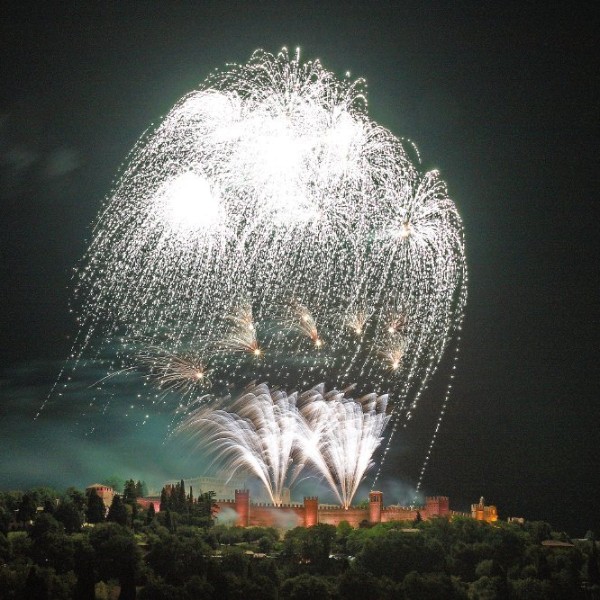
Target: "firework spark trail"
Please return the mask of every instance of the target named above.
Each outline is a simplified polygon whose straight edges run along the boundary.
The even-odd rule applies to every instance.
[[[346,318],[345,325],[353,331],[358,336],[362,336],[365,330],[365,326],[373,311],[364,307],[359,307],[350,312]]]
[[[284,326],[290,330],[295,331],[311,340],[316,348],[321,348],[323,344],[322,340],[319,335],[315,318],[309,309],[301,303],[294,301],[289,308],[291,315],[284,322]]]
[[[391,394],[393,428],[413,411],[461,322],[466,299],[466,267],[462,221],[437,171],[423,172],[413,157],[416,150],[368,117],[364,80],[338,79],[317,61],[304,63],[284,50],[277,56],[258,50],[246,64],[232,65],[208,78],[202,86],[179,101],[159,125],[136,145],[95,227],[93,240],[79,270],[76,296],[81,304],[81,346],[74,351],[74,364],[100,340],[123,338],[120,361],[129,364],[134,353],[126,340],[145,339],[167,353],[180,354],[182,348],[193,348],[208,361],[219,394],[258,378],[283,387],[308,387],[323,379],[341,387],[357,381],[360,394],[374,389]],[[281,305],[299,297],[311,321],[298,324],[297,331],[311,339],[314,344],[294,346],[287,335],[270,335],[267,344],[255,325],[276,322]],[[405,319],[396,325],[404,346],[399,367],[392,370],[380,351],[389,338],[390,314]],[[351,332],[344,317],[353,313],[359,318],[361,335]],[[367,321],[356,313],[359,303],[372,311]],[[164,332],[173,333],[164,343]]]
[[[210,388],[212,384],[210,377],[210,370],[203,359],[192,354],[181,354],[165,351],[159,347],[146,347],[139,353],[137,361],[138,366],[147,369],[150,378],[156,380],[160,389],[177,391],[184,396]]]
[[[357,400],[344,397],[344,393],[334,390],[324,396],[322,384],[301,397],[301,412],[314,436],[312,444],[306,444],[306,456],[327,482],[345,509],[349,508],[353,498],[367,470],[373,465],[372,457],[382,440],[383,433],[390,419],[386,414],[388,395],[378,396],[372,393]]]
[[[198,443],[210,453],[216,455],[215,460],[228,469],[233,476],[240,468],[260,478],[274,505],[281,505],[284,486],[291,486],[304,466],[298,447],[298,440],[305,437],[303,433],[304,425],[296,406],[297,394],[289,396],[280,391],[271,391],[265,383],[249,388],[228,410],[204,408],[191,412],[180,426],[180,430],[200,439]]]
[[[180,430],[198,441],[198,446],[215,455],[215,460],[232,474],[241,469],[259,477],[274,504],[281,505],[283,489],[292,485],[304,468],[309,465],[325,480],[344,508],[348,508],[366,472],[373,465],[372,456],[382,440],[382,435],[390,417],[386,416],[387,396],[368,395],[356,401],[335,390],[325,394],[322,384],[300,395],[271,390],[265,384],[250,387],[226,410],[203,407],[191,412],[180,426]]]

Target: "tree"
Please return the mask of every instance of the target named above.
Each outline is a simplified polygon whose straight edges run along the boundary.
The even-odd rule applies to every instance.
[[[141,553],[132,534],[125,528],[115,523],[105,523],[97,526],[89,535],[89,541],[95,552],[95,563],[98,569],[99,578],[105,581],[118,578],[121,588],[120,600],[126,600],[135,599],[136,590],[135,583],[141,569]],[[125,507],[121,502],[120,506]]]
[[[77,582],[74,591],[74,600],[95,600],[95,585],[97,577],[95,562],[95,553],[94,549],[87,538],[83,538],[75,541],[74,550],[74,572],[77,578]]]
[[[99,523],[105,520],[106,509],[103,501],[93,487],[89,493],[87,498],[86,519],[88,523]]]
[[[29,494],[24,494],[19,504],[17,516],[17,521],[22,522],[28,522],[32,520],[35,516],[37,511],[37,507],[32,498]]]
[[[120,495],[115,495],[112,502],[107,515],[106,520],[112,522],[120,524],[118,525],[126,526],[128,519],[128,513],[125,505],[122,501]]]
[[[339,578],[338,587],[338,591],[339,597],[345,600],[365,600],[369,598],[379,598],[378,589],[378,581],[370,573],[359,570],[349,570]]]
[[[177,506],[176,510],[181,512],[185,511],[187,506],[184,480],[182,479],[180,483],[177,488],[177,502],[176,506]]]
[[[29,570],[22,596],[27,600],[44,600],[48,598],[50,593],[49,586],[46,577],[44,577],[43,573],[37,566],[32,566]]]
[[[59,505],[54,515],[57,521],[61,522],[64,526],[67,533],[74,533],[81,530],[82,523],[82,519],[80,511],[76,505],[72,502],[63,500]]]
[[[165,522],[165,526],[171,533],[175,531],[175,526],[173,517],[171,512],[169,508],[166,511]]]
[[[301,575],[288,579],[282,584],[281,591],[281,598],[288,600],[330,600],[333,596],[333,591],[325,578],[315,576],[306,574]]]
[[[9,529],[9,525],[11,520],[11,516],[8,510],[1,506],[0,507],[0,533],[7,534]]]
[[[191,577],[195,575],[204,576],[207,571],[209,561],[207,557],[211,553],[210,549],[199,536],[185,537],[181,535],[166,535],[152,539],[149,553],[146,557],[147,564],[151,567],[155,574],[163,578],[168,584],[182,586]]]
[[[453,599],[466,598],[466,594],[461,589],[456,589],[450,577],[444,573],[419,573],[412,570],[403,580],[402,587],[406,600],[426,600]]]
[[[41,513],[35,520],[29,533],[32,540],[36,541],[46,534],[51,533],[59,533],[64,531],[64,526],[53,516],[47,513]]]
[[[593,585],[600,585],[600,571],[598,563],[598,554],[597,545],[593,535],[592,535],[590,540],[591,544],[591,549],[590,553],[588,557],[587,565],[588,581]]]
[[[124,489],[123,500],[126,504],[133,504],[136,502],[137,494],[136,485],[133,479],[125,481]]]
[[[302,551],[305,558],[320,572],[324,572],[327,568],[331,551],[331,547],[336,535],[336,530],[335,526],[326,524],[318,524],[307,529],[307,533],[304,542]]]
[[[199,495],[193,509],[194,515],[200,519],[200,525],[207,526],[211,526],[218,507],[215,502],[215,492],[209,491]]]
[[[154,504],[155,503],[151,502],[148,508],[148,510],[146,516],[146,524],[148,525],[154,520],[155,516],[155,511]]]
[[[166,487],[163,487],[161,491],[160,500],[160,505],[159,509],[161,513],[162,512],[166,511],[169,507],[169,495],[168,495]]]
[[[3,562],[8,561],[11,556],[11,547],[9,542],[7,538],[4,533],[0,530],[0,563],[5,563]]]
[[[76,507],[79,512],[84,513],[87,505],[87,499],[85,494],[79,490],[73,487],[69,487],[65,493],[65,499],[73,503]]]
[[[143,481],[138,480],[135,485],[136,493],[136,497],[138,498],[145,497],[148,495],[148,491],[146,483]]]

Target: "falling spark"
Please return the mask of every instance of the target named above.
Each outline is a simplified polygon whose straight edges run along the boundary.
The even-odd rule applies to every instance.
[[[137,363],[148,370],[148,376],[157,382],[159,388],[178,392],[185,396],[195,391],[209,389],[212,384],[210,377],[211,371],[207,368],[205,363],[200,357],[189,354],[179,354],[166,351],[158,347],[149,347],[139,353]]]
[[[295,331],[311,340],[316,348],[322,347],[323,343],[319,335],[315,318],[309,309],[301,303],[294,301],[289,308],[290,315],[287,319],[284,324],[290,330]]]
[[[362,335],[364,331],[367,322],[373,311],[363,308],[359,308],[350,313],[346,321],[347,327],[351,329],[358,336]]]
[[[392,335],[382,345],[380,349],[380,355],[388,365],[389,369],[396,372],[401,366],[405,351],[405,343],[403,339],[396,335]]]

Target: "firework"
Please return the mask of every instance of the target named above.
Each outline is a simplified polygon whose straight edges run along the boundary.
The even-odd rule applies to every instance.
[[[141,367],[147,369],[149,377],[157,382],[158,388],[178,392],[184,397],[198,391],[206,390],[213,384],[210,378],[211,372],[207,367],[203,358],[190,354],[179,354],[166,351],[159,347],[149,347],[140,352],[136,362]]]
[[[401,312],[393,312],[391,317],[387,321],[387,330],[390,335],[403,333],[405,328],[407,325],[407,319],[406,315]]]
[[[300,440],[305,438],[305,426],[296,407],[297,395],[278,391],[272,391],[264,384],[247,388],[228,410],[201,408],[190,413],[180,427],[181,431],[198,438],[200,446],[215,457],[215,461],[228,469],[232,476],[239,470],[255,475],[262,482],[273,504],[281,505],[283,488],[292,485],[304,465],[300,449]]]
[[[379,353],[382,359],[387,363],[388,367],[391,371],[396,371],[400,368],[405,352],[406,345],[404,340],[398,335],[390,335],[384,342],[380,348]]]
[[[310,339],[316,348],[321,348],[323,344],[322,340],[319,336],[315,317],[307,307],[296,301],[294,301],[289,308],[291,315],[283,324],[290,330],[295,331],[301,335]]]
[[[326,481],[342,505],[348,508],[366,472],[372,465],[372,457],[380,442],[389,418],[386,414],[387,396],[368,395],[356,401],[335,390],[325,394],[322,384],[300,395],[270,390],[265,383],[248,388],[227,410],[202,407],[190,413],[180,427],[181,431],[198,440],[198,445],[215,456],[215,461],[232,473],[242,470],[259,478],[274,504],[281,504],[283,488],[292,486],[304,468],[312,469]]]
[[[225,318],[230,324],[225,334],[214,346],[216,351],[249,353],[257,357],[261,356],[262,352],[257,339],[256,327],[253,318],[251,305],[245,303],[236,307],[232,313],[227,314]]]
[[[158,347],[167,331],[171,335],[162,350],[176,355],[180,348],[193,348],[211,364],[215,396],[259,379],[284,388],[307,388],[325,379],[343,387],[349,381],[357,382],[357,395],[376,389],[389,393],[393,401],[391,436],[399,420],[414,409],[461,322],[466,300],[466,269],[462,222],[438,171],[423,172],[412,147],[369,118],[363,80],[338,79],[317,61],[304,62],[284,50],[277,56],[258,50],[245,65],[232,65],[208,78],[200,87],[180,100],[159,124],[137,144],[95,226],[93,239],[79,270],[77,289],[81,328],[73,350],[73,369],[86,354],[96,356],[120,342],[120,365],[136,357],[129,340],[145,339]],[[274,331],[284,305],[294,298],[283,332]],[[310,340],[312,345],[293,343],[289,330]],[[356,311],[358,299],[370,308],[368,318]],[[387,321],[402,306],[402,322]],[[389,336],[401,336],[394,349]],[[262,359],[246,361],[247,352]],[[255,324],[261,325],[260,344]]]
[[[306,420],[313,435],[305,446],[307,458],[329,485],[344,508],[348,508],[366,472],[372,465],[373,454],[381,442],[384,430],[390,418],[386,414],[388,399],[387,395],[370,394],[356,401],[345,397],[343,392],[333,390],[327,394],[322,393],[325,386],[321,385],[300,397],[302,415]]]
[[[345,323],[347,327],[351,329],[357,336],[361,336],[364,332],[366,324],[373,311],[365,308],[359,308],[349,313]]]

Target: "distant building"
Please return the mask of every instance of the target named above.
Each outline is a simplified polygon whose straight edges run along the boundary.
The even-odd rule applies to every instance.
[[[497,507],[494,505],[485,505],[485,500],[483,496],[480,499],[479,503],[471,505],[471,515],[473,519],[480,521],[484,521],[490,523],[498,521],[498,516]]]
[[[115,492],[113,488],[109,486],[101,484],[92,484],[86,488],[86,495],[90,495],[89,494],[93,488],[101,499],[102,499],[105,506],[105,508],[109,508],[115,495]]]
[[[507,522],[510,523],[514,523],[519,524],[521,525],[525,523],[525,518],[523,517],[508,517]]]

